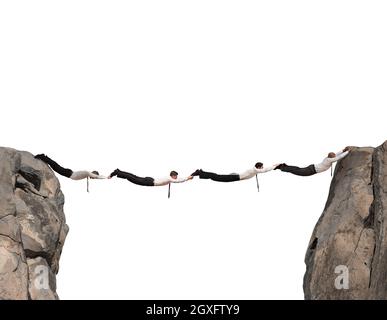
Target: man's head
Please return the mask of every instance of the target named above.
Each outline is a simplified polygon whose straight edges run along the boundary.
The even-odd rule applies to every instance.
[[[331,152],[328,154],[328,158],[335,158],[336,156],[337,155],[333,152]]]
[[[177,179],[178,175],[179,174],[175,171],[171,171],[170,173],[170,177],[173,179]]]
[[[263,167],[263,163],[259,162],[258,161],[255,165],[256,170],[257,169],[261,169]]]

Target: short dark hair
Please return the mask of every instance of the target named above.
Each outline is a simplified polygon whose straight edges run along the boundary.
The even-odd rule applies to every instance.
[[[179,174],[175,171],[171,171],[170,173],[170,177],[171,176],[177,175],[176,176]]]
[[[254,167],[258,169],[263,167],[263,163],[262,162],[258,162],[254,165],[256,166]]]
[[[92,171],[93,174],[98,175],[99,175],[99,172],[97,171]]]

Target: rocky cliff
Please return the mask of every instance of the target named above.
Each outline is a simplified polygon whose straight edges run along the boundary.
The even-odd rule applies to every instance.
[[[304,279],[304,287],[305,299],[387,299],[387,225],[385,221],[387,217],[387,141],[378,148],[354,148],[349,155],[337,164],[325,208],[312,234],[305,258],[306,268]],[[61,191],[59,182],[49,167],[29,153],[7,148],[0,148],[0,299],[58,299],[56,292],[56,275],[59,269],[59,260],[68,229],[63,211],[64,197]]]
[[[387,196],[387,141],[378,148],[354,148],[351,153],[337,164],[325,208],[312,234],[305,258],[306,268],[304,279],[304,289],[305,299],[387,299]]]
[[[58,272],[59,266],[59,260],[68,229],[63,211],[64,197],[60,189],[59,182],[49,167],[41,161],[34,159],[33,155],[27,152],[23,152],[8,148],[0,148],[0,299],[58,299],[56,292],[56,280],[55,276]]]

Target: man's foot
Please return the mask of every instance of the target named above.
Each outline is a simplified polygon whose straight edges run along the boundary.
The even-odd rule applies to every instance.
[[[44,154],[37,154],[39,155],[35,155],[34,158],[42,160],[42,159],[46,158],[46,155]]]
[[[108,178],[110,179],[111,178],[114,176],[118,176],[117,175],[120,170],[119,169],[115,169],[109,176]]]
[[[196,169],[198,170],[194,170],[196,171],[192,173],[191,176],[199,176],[201,171],[203,170],[199,169]]]

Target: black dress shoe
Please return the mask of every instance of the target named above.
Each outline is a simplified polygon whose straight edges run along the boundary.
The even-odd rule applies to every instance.
[[[194,170],[196,171],[192,173],[191,176],[199,176],[201,171],[203,170],[199,169],[196,169],[198,170]]]
[[[117,176],[119,171],[121,171],[119,169],[115,169],[109,176],[110,177]]]
[[[276,169],[282,170],[282,167],[287,164],[283,163],[281,164],[280,164],[274,168],[274,170],[278,170]]]
[[[44,154],[37,154],[39,155],[35,155],[34,158],[42,160],[42,159],[46,158],[46,155]]]

